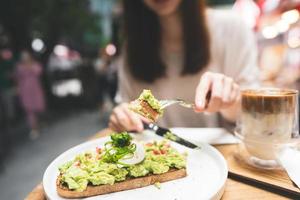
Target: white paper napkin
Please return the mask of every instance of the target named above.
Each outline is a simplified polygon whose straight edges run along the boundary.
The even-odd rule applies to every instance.
[[[287,148],[282,149],[278,155],[278,157],[277,155],[279,161],[282,166],[287,172],[292,181],[300,188],[300,151],[294,148],[289,147],[285,147]]]
[[[197,145],[199,145],[202,143],[207,143],[215,145],[218,144],[234,144],[239,142],[239,141],[235,136],[224,129],[222,128],[183,128],[177,127],[179,128],[171,128],[171,131],[175,134]]]

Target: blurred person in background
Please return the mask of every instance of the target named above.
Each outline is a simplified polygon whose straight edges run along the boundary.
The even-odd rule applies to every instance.
[[[19,97],[23,108],[26,114],[27,121],[30,128],[30,139],[36,139],[39,135],[38,113],[39,114],[45,111],[45,103],[43,89],[40,81],[40,77],[43,71],[41,65],[35,60],[30,52],[26,50],[21,52],[21,56],[19,62],[17,63],[15,75]]]
[[[253,34],[239,18],[225,11],[219,11],[207,9],[204,4],[204,0],[143,0],[139,1],[123,0],[125,28],[125,46],[123,54],[123,62],[119,70],[119,96],[123,103],[114,108],[110,118],[109,126],[114,130],[134,130],[139,132],[143,130],[142,118],[128,109],[128,102],[136,98],[144,88],[152,90],[153,94],[159,99],[172,99],[181,98],[189,102],[195,102],[195,113],[188,109],[178,106],[171,107],[166,110],[162,119],[158,121],[159,125],[170,127],[211,127],[218,126],[218,112],[227,122],[234,122],[239,108],[239,88],[252,85],[257,81],[258,75],[256,42]],[[206,98],[210,92],[211,97],[206,107]],[[211,113],[207,115],[200,115],[196,112]]]
[[[107,103],[115,103],[114,100],[116,94],[117,86],[117,77],[118,59],[115,58],[114,55],[110,55],[108,54],[106,49],[100,49],[99,54],[99,56],[94,63],[94,67],[97,74],[97,82],[99,90],[98,93],[98,100],[102,111],[105,110],[103,111],[109,110],[111,106],[106,104]],[[105,100],[109,100],[109,102],[107,101]]]
[[[99,49],[99,53],[98,57],[95,61],[94,63],[94,67],[96,72],[97,78],[97,84],[99,89],[97,95],[97,99],[101,108],[103,107],[103,103],[105,102],[105,98],[106,92],[108,88],[108,78],[107,80],[108,72],[109,65],[111,61],[111,60],[110,56],[106,53],[104,48]]]
[[[115,99],[117,91],[118,85],[118,75],[117,75],[119,63],[119,58],[117,57],[115,57],[111,62],[109,66],[107,80],[108,78],[109,91],[108,89],[109,96],[113,104],[116,105],[116,103]]]
[[[4,104],[3,111],[7,118],[9,123],[14,119],[15,113],[15,107],[14,103],[15,95],[15,89],[13,81],[13,75],[14,63],[13,54],[11,50],[7,48],[5,48],[0,51],[0,88],[2,95],[1,95],[3,106]]]

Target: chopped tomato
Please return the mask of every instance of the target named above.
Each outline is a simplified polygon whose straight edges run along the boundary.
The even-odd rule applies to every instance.
[[[153,143],[148,143],[145,145],[149,147],[153,146]]]
[[[153,152],[155,155],[159,155],[160,153],[160,151],[158,150],[153,150]]]
[[[162,154],[166,154],[167,151],[163,149],[161,149],[160,152]]]
[[[77,161],[73,164],[76,166],[80,166],[80,161]]]
[[[100,147],[96,147],[96,152],[99,154],[101,154],[102,150]]]

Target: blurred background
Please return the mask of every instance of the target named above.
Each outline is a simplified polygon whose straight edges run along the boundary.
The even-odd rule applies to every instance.
[[[89,136],[106,127],[110,112],[115,103],[115,96],[117,88],[117,81],[118,58],[122,42],[122,11],[121,2],[117,0],[12,0],[0,2],[0,171],[1,199],[23,199],[42,179],[43,172],[49,163],[62,152],[73,146],[86,140]],[[298,84],[300,75],[300,0],[206,0],[209,6],[219,9],[233,9],[255,33],[259,49],[259,66],[262,72],[260,79],[264,85],[286,87],[299,88]],[[37,107],[36,116],[27,115],[26,110],[31,107]],[[22,68],[20,63],[29,63],[33,69]],[[33,96],[37,97],[34,102],[26,103],[26,99]],[[10,190],[7,186],[12,186]]]

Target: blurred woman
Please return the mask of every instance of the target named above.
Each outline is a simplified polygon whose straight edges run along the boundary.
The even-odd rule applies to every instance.
[[[193,127],[218,126],[216,113],[220,114],[225,120],[234,122],[239,106],[239,88],[251,85],[256,81],[258,74],[256,59],[256,47],[253,35],[237,17],[225,11],[218,11],[207,9],[204,4],[204,0],[143,0],[137,1],[123,0],[125,25],[125,50],[123,54],[124,60],[119,72],[119,95],[124,103],[115,108],[110,118],[110,127],[115,130],[134,130],[143,131],[142,118],[129,110],[127,102],[137,98],[143,88],[150,89],[158,99],[171,99],[182,98],[189,102],[195,102],[195,112],[179,106],[174,106],[167,109],[158,124],[169,127],[174,126]],[[197,112],[212,113],[208,115],[196,115]]]
[[[30,136],[33,140],[39,136],[38,127],[38,114],[43,112],[45,109],[45,103],[43,91],[40,81],[40,77],[42,73],[42,68],[40,64],[33,58],[29,51],[22,51],[20,60],[17,64],[16,73],[16,77],[19,96],[22,106],[26,114],[27,119],[29,126],[31,130],[30,132]]]

